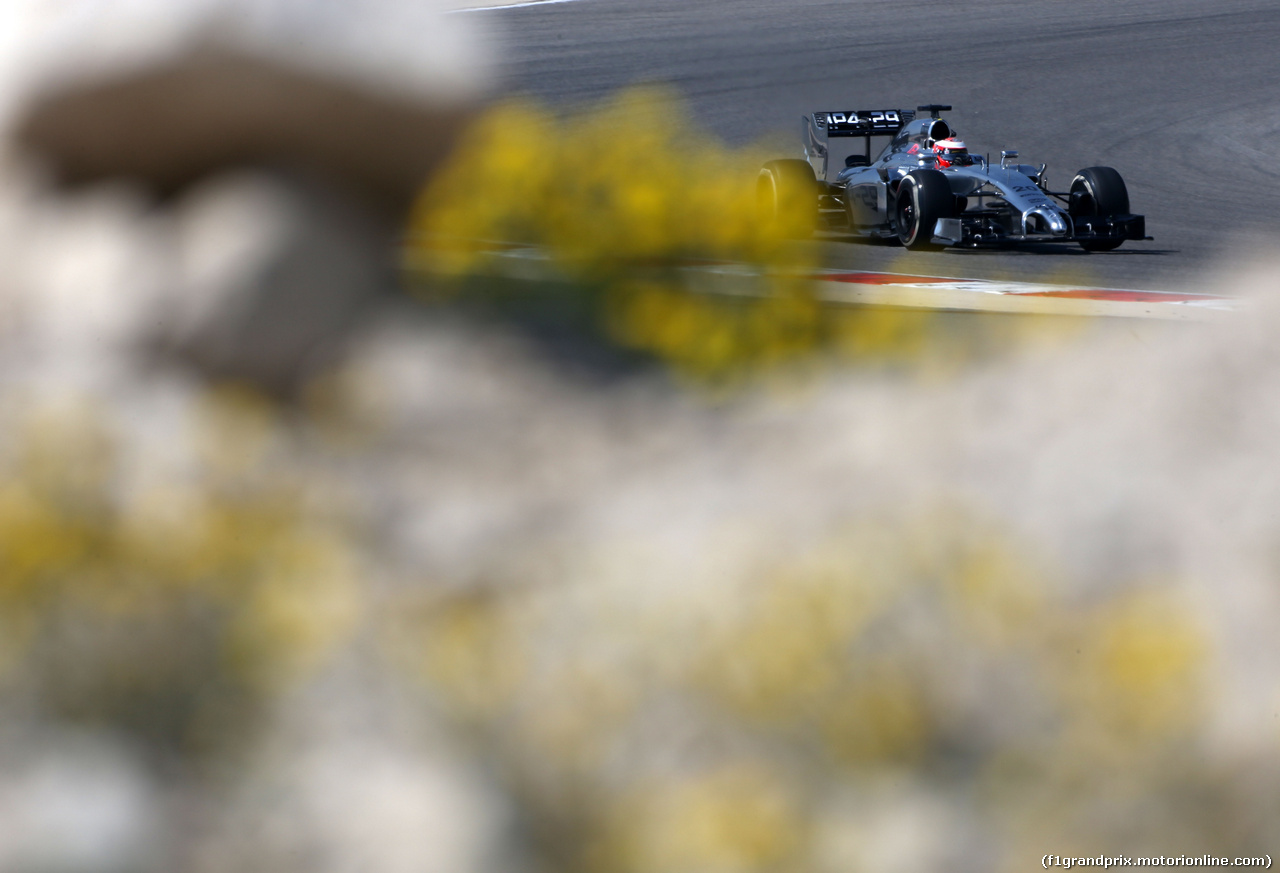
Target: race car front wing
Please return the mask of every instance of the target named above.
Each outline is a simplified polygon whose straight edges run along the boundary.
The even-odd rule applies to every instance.
[[[1105,216],[1072,216],[1066,234],[1017,230],[1012,233],[1006,225],[1004,216],[996,211],[970,211],[956,218],[938,219],[933,230],[932,242],[941,245],[974,247],[1012,242],[1078,242],[1132,240],[1150,240],[1145,231],[1145,216],[1129,214]]]

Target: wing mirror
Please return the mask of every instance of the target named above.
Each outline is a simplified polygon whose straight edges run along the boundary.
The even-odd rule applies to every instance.
[[[1016,150],[1001,150],[1001,168],[1006,169],[1009,161],[1016,160],[1019,156],[1019,152]]]

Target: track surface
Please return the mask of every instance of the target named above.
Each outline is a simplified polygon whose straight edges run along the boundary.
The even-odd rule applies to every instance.
[[[1060,191],[1081,166],[1114,165],[1126,179],[1135,211],[1144,213],[1154,242],[1128,243],[1113,253],[1086,254],[1074,246],[1046,246],[1037,251],[909,253],[894,247],[828,239],[817,242],[833,267],[893,269],[963,277],[1082,282],[1109,287],[1180,288],[1192,283],[1212,291],[1211,272],[1243,245],[1276,245],[1280,225],[1280,4],[1255,0],[1171,0],[1120,4],[1107,0],[905,4],[843,0],[582,0],[578,2],[486,12],[503,39],[508,88],[567,105],[590,101],[634,82],[668,82],[686,95],[700,120],[730,143],[745,143],[772,131],[798,146],[799,117],[813,109],[908,108],[931,101],[954,105],[947,117],[977,153],[1017,147],[1024,163],[1048,162],[1050,184]]]

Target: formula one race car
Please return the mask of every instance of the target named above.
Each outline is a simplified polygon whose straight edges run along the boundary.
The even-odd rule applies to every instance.
[[[1017,151],[1002,151],[999,166],[991,166],[985,157],[972,154],[940,114],[952,107],[933,104],[917,108],[930,116],[916,119],[915,112],[901,110],[817,112],[803,118],[804,159],[770,160],[759,173],[757,192],[763,217],[803,236],[815,229],[846,230],[867,238],[896,239],[909,248],[949,246],[991,246],[1015,243],[1076,242],[1087,251],[1108,251],[1128,240],[1146,240],[1144,216],[1131,214],[1127,189],[1119,173],[1106,166],[1079,170],[1066,193],[1049,191],[1044,167],[1015,163]],[[864,153],[848,155],[834,181],[827,180],[830,139],[863,137]],[[871,159],[871,139],[884,136],[892,138],[877,158]]]

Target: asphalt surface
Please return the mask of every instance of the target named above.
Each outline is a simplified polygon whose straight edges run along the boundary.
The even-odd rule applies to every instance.
[[[1145,214],[1152,242],[1127,243],[1115,252],[1087,254],[1074,246],[1043,246],[1039,250],[908,252],[896,247],[828,238],[815,242],[833,266],[980,278],[1084,282],[1110,287],[1211,290],[1224,262],[1280,247],[1280,9],[1275,0],[1166,0],[1115,4],[1113,0],[889,3],[860,0],[584,0],[487,12],[503,41],[506,86],[561,105],[584,105],[630,83],[659,81],[680,89],[709,131],[736,145],[771,134],[796,144],[790,156],[799,156],[799,118],[810,110],[906,108],[933,101],[955,106],[947,116],[975,153],[1017,148],[1024,163],[1047,163],[1051,187],[1062,189],[1081,166],[1112,165],[1126,178],[1134,211]]]

